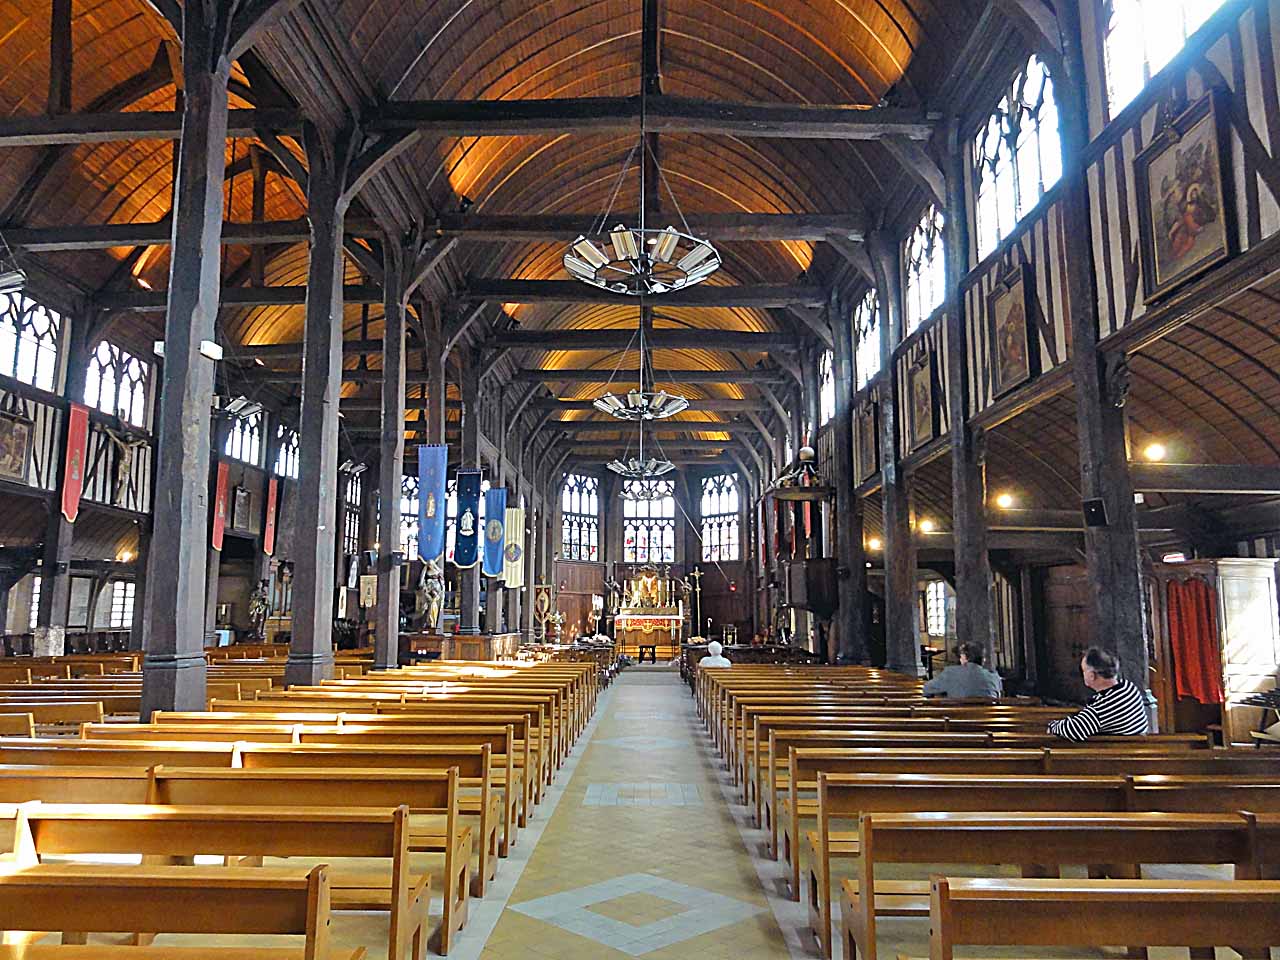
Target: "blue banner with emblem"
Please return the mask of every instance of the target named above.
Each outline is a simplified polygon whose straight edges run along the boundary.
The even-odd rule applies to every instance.
[[[483,566],[482,570],[484,575],[490,577],[502,577],[504,569],[505,524],[507,493],[506,487],[492,487],[485,494],[485,511]]]
[[[458,469],[457,474],[457,511],[455,544],[453,563],[460,568],[470,568],[475,566],[479,559],[478,547],[479,537],[479,510],[481,486],[481,471],[473,469]]]
[[[445,548],[446,490],[448,459],[447,447],[443,445],[426,445],[418,447],[419,486],[419,509],[418,554],[425,561],[432,561],[440,557]]]

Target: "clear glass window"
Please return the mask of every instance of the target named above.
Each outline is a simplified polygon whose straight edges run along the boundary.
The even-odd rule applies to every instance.
[[[56,389],[58,357],[58,344],[62,321],[62,316],[20,293],[0,294],[0,372],[22,382],[50,392]]]
[[[905,306],[906,334],[910,334],[929,318],[945,301],[946,269],[943,235],[944,217],[935,205],[930,205],[907,241],[904,260],[906,301]]]
[[[1183,48],[1188,40],[1223,4],[1225,0],[1104,0],[1103,7],[1105,69],[1107,74],[1108,102],[1111,118],[1122,111]]]

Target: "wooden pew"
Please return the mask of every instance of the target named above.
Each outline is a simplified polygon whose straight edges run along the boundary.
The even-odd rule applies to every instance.
[[[91,803],[145,803],[152,788],[150,774],[146,768],[119,766],[94,767],[88,766],[66,766],[60,767],[5,765],[0,767],[0,803],[22,803],[35,800],[50,802]]]
[[[31,712],[21,713],[8,713],[0,712],[0,737],[11,737],[34,738],[36,733],[34,716]]]
[[[470,892],[468,878],[473,839],[471,828],[461,823],[459,804],[460,780],[457,768],[446,771],[279,769],[254,769],[170,768],[158,765],[151,772],[151,788],[147,802],[174,805],[257,806],[385,807],[408,806],[411,814],[410,851],[443,853],[444,914],[438,934],[439,952],[447,955],[458,932],[466,925]]]
[[[213,960],[361,960],[365,949],[341,950],[332,944],[328,869],[321,865],[309,871],[176,867],[126,868],[72,865],[0,872],[0,917],[16,918],[44,930],[72,930],[82,934],[122,932],[243,935],[301,935],[306,939],[302,948],[222,947],[149,947],[102,945],[49,946],[9,943],[0,947],[2,960],[197,960],[204,957]]]
[[[89,741],[66,738],[16,738],[0,741],[0,765],[74,766],[127,766],[144,768],[160,763],[181,766],[204,766],[231,767],[239,764],[236,743],[139,742]]]
[[[1236,864],[1238,880],[1256,876],[1259,852],[1252,841],[1246,820],[1241,814],[1193,814],[1119,813],[1115,814],[935,813],[916,814],[864,813],[860,821],[860,854],[856,878],[841,881],[842,941],[845,959],[877,960],[876,916],[929,917],[929,880],[876,881],[876,867],[885,864],[926,864],[1035,865],[1039,868],[1111,863],[1122,850],[1125,864]]]
[[[930,960],[952,960],[956,946],[1093,946],[1099,944],[1134,947],[1151,946],[1265,948],[1280,943],[1280,882],[1051,880],[1039,879],[961,879],[940,877],[933,880],[930,901]]]
[[[25,805],[20,811],[16,847],[31,866],[39,855],[139,854],[148,858],[179,858],[214,853],[230,858],[245,857],[371,858],[388,861],[386,870],[329,870],[333,909],[389,911],[390,915],[389,959],[420,960],[426,952],[429,902],[429,875],[413,876],[410,868],[408,808],[331,808],[36,804]]]

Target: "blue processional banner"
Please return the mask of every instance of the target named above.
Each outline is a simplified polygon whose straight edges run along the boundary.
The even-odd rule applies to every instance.
[[[505,487],[492,487],[485,494],[485,520],[483,566],[483,574],[488,577],[502,577],[504,569],[505,525],[507,491]]]
[[[454,564],[459,568],[472,568],[478,563],[478,524],[481,481],[481,472],[477,470],[468,470],[458,469],[457,474],[457,527],[454,552]]]
[[[419,517],[418,548],[419,556],[425,561],[435,560],[441,556],[445,546],[446,492],[448,454],[446,445],[427,445],[418,447],[419,475]]]

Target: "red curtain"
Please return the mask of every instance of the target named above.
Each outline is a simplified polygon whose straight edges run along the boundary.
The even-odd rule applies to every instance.
[[[1208,583],[1200,578],[1186,581],[1171,580],[1168,585],[1168,616],[1176,694],[1180,697],[1189,697],[1206,704],[1222,704],[1225,700],[1222,685],[1222,672],[1213,593]]]

